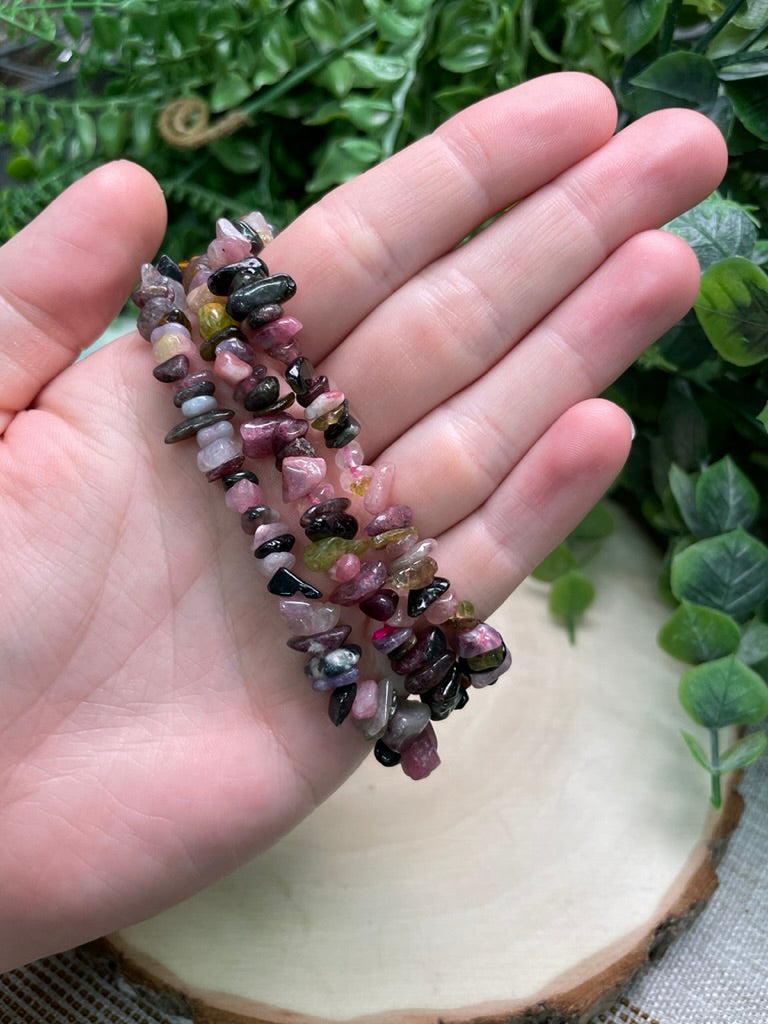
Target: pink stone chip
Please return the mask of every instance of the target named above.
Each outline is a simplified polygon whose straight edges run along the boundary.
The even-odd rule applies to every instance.
[[[452,590],[449,589],[427,608],[424,613],[424,617],[431,625],[439,625],[445,622],[454,615],[458,606],[458,599]]]
[[[224,351],[216,354],[214,365],[214,370],[217,375],[227,383],[233,386],[249,377],[252,372],[252,367],[231,352]]]
[[[376,712],[378,707],[378,689],[377,684],[374,680],[369,679],[358,682],[355,698],[351,710],[351,715],[354,720],[363,720],[371,718]]]
[[[279,413],[273,415],[257,417],[244,423],[240,429],[241,436],[243,440],[243,450],[246,456],[253,458],[265,458],[273,455],[272,440],[277,423],[289,418],[288,414]]]
[[[401,767],[405,774],[412,779],[420,780],[429,776],[440,764],[440,758],[437,752],[437,739],[434,729],[430,723],[406,749],[402,755]]]
[[[379,515],[388,505],[396,468],[394,463],[385,462],[376,467],[370,484],[364,498],[364,508],[373,515]]]
[[[296,456],[283,459],[282,464],[282,494],[284,502],[291,502],[303,497],[313,490],[325,476],[327,467],[324,458],[313,458],[305,456]]]
[[[348,582],[353,579],[359,574],[361,563],[359,557],[351,552],[343,555],[334,563],[329,572],[330,578],[336,582],[343,583]]]
[[[308,635],[326,631],[332,628],[338,623],[341,614],[339,606],[311,601],[302,597],[291,597],[280,599],[280,614],[292,634]]]
[[[240,514],[244,512],[249,508],[263,503],[263,493],[260,486],[247,479],[242,479],[225,492],[225,505]]]
[[[302,328],[302,323],[296,318],[292,316],[284,316],[256,329],[243,328],[245,336],[250,343],[258,345],[265,350],[269,350],[275,347],[281,347],[292,342],[293,338]]]

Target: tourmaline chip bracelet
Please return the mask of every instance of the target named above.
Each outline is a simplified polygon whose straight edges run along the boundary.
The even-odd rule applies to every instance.
[[[287,646],[304,656],[307,685],[327,697],[329,718],[336,727],[349,718],[374,745],[375,756],[385,767],[399,764],[410,778],[426,778],[440,763],[434,724],[466,705],[471,689],[493,684],[509,668],[510,656],[498,631],[476,618],[471,602],[458,599],[448,579],[438,574],[435,539],[420,536],[410,506],[389,502],[396,470],[393,463],[366,464],[359,438],[361,428],[344,395],[301,354],[301,323],[283,310],[297,288],[287,273],[271,273],[261,255],[274,233],[261,215],[255,212],[238,221],[220,219],[206,253],[178,263],[166,255],[142,267],[141,283],[132,297],[139,308],[138,331],[152,345],[155,378],[169,388],[182,418],[166,433],[166,444],[196,440],[198,467],[209,481],[222,487],[225,503],[238,517],[268,591],[276,597],[288,634]],[[280,471],[280,496],[266,494],[257,473],[267,459]],[[336,469],[330,474],[329,456],[334,455]]]

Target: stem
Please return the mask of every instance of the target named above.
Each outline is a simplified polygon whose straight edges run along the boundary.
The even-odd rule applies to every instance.
[[[667,53],[671,46],[676,26],[678,21],[682,0],[673,0],[666,14],[661,34],[660,35],[658,45],[658,55],[661,56]]]
[[[711,803],[716,809],[720,809],[722,805],[719,739],[719,730],[716,728],[710,728],[710,761],[711,783]]]
[[[732,17],[744,4],[747,0],[732,0],[719,17],[710,27],[707,31],[697,42],[693,48],[694,52],[703,52],[709,44],[726,25]]]

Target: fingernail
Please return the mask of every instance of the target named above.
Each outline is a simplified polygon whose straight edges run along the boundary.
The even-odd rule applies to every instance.
[[[631,431],[631,439],[633,442],[636,437],[637,433],[636,428],[634,422],[631,417],[627,413],[627,419],[629,420]]]

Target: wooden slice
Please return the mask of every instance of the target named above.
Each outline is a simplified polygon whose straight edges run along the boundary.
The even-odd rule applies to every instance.
[[[513,670],[492,689],[473,692],[468,707],[438,727],[443,765],[428,781],[416,783],[371,761],[325,805],[269,852],[191,900],[110,938],[135,973],[190,994],[203,1021],[366,1021],[370,1024],[476,1021],[526,1024],[586,1021],[696,910],[716,886],[711,843],[731,830],[739,814],[739,798],[731,794],[720,816],[708,809],[708,778],[692,760],[680,737],[680,727],[691,728],[676,699],[681,666],[661,653],[654,637],[670,611],[656,596],[659,556],[637,529],[621,516],[619,530],[590,567],[598,595],[571,647],[565,631],[548,617],[548,587],[528,580],[494,617],[514,653]]]

